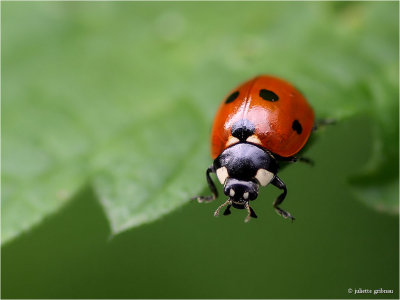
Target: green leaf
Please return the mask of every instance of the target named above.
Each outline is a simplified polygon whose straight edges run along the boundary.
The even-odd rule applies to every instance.
[[[263,2],[89,2],[6,2],[2,4],[2,125],[3,146],[2,151],[3,180],[2,199],[2,243],[16,237],[59,209],[86,185],[93,185],[114,233],[154,220],[182,205],[205,187],[204,171],[211,162],[207,148],[212,118],[221,100],[233,86],[260,73],[275,74],[292,82],[303,91],[315,109],[318,118],[334,118],[340,122],[361,115],[368,116],[374,130],[373,153],[366,169],[351,181],[359,198],[374,207],[387,211],[396,211],[398,195],[398,59],[398,2],[297,2],[293,3]]]
[[[399,164],[399,137],[398,114],[399,108],[398,97],[398,88],[395,83],[391,83],[389,79],[385,78],[382,80],[370,79],[368,86],[370,91],[369,98],[372,99],[371,114],[376,120],[373,125],[373,136],[372,153],[369,161],[364,170],[350,179],[350,183],[353,185],[356,196],[368,205],[378,210],[394,214],[398,213],[399,209],[398,196],[399,192],[398,171],[397,167]]]
[[[201,134],[204,125],[197,111],[185,103],[181,103],[176,108],[142,121],[136,122],[110,141],[91,160],[92,167],[95,172],[93,177],[94,187],[110,221],[113,234],[137,225],[152,221],[180,206],[189,200],[193,195],[193,187],[199,188],[203,183],[203,172],[194,171],[204,169],[204,162],[207,158],[207,148],[204,141],[207,137]]]

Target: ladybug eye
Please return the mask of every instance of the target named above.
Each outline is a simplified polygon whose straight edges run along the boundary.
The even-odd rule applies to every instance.
[[[259,96],[263,99],[269,101],[274,102],[279,100],[279,97],[273,92],[269,90],[263,89],[261,89],[259,93]]]
[[[239,91],[237,91],[233,92],[226,100],[225,103],[227,104],[233,102],[239,95]]]

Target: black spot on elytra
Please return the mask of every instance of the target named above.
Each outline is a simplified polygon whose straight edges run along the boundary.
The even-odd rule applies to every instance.
[[[233,102],[239,95],[239,91],[237,91],[233,92],[226,100],[225,103],[227,104]]]
[[[246,140],[249,136],[253,135],[255,131],[255,127],[253,123],[250,121],[246,119],[242,119],[238,121],[232,126],[231,131],[232,136],[236,137],[237,138],[241,141],[246,141]]]
[[[264,89],[261,89],[259,93],[259,95],[262,99],[273,102],[278,101],[279,99],[278,95],[277,95],[272,91]]]
[[[292,129],[298,133],[296,134],[301,134],[302,132],[302,127],[298,120],[294,120],[292,124]]]

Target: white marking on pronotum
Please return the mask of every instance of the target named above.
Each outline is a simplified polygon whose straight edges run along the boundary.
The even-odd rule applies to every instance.
[[[268,171],[264,169],[259,169],[255,177],[259,182],[261,186],[265,186],[269,184],[274,177],[275,175],[271,172]]]
[[[216,172],[218,179],[222,185],[223,184],[224,184],[227,178],[229,177],[228,172],[226,167],[222,167],[218,169],[217,168]]]
[[[255,144],[262,145],[262,144],[259,138],[255,135],[252,135],[246,139],[247,142]]]
[[[233,136],[230,136],[228,140],[229,141],[227,141],[225,146],[228,147],[239,142],[239,139]]]
[[[233,197],[235,195],[235,191],[232,189],[230,189],[230,196]]]
[[[247,200],[249,196],[249,192],[245,192],[243,195],[243,198]]]

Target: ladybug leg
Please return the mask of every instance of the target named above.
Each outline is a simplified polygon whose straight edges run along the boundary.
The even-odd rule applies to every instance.
[[[314,161],[306,157],[299,157],[298,160],[302,162],[306,163],[312,166],[314,165]]]
[[[212,193],[212,195],[208,196],[196,196],[190,199],[195,200],[196,200],[200,203],[205,202],[210,202],[214,200],[218,197],[218,192],[214,183],[210,175],[211,173],[215,173],[215,169],[214,169],[213,165],[209,167],[206,172],[206,177],[208,185]]]
[[[314,131],[318,130],[319,128],[324,127],[328,125],[332,125],[336,123],[336,120],[334,119],[320,119],[316,121],[312,129]]]
[[[298,161],[311,165],[309,166],[314,166],[314,161],[308,158],[304,157],[291,157],[290,163],[291,162],[298,162]]]
[[[285,218],[289,218],[293,221],[295,219],[289,212],[285,211],[278,206],[283,202],[287,194],[287,189],[285,183],[277,176],[271,181],[271,185],[272,184],[282,190],[283,190],[283,193],[274,201],[273,206],[278,214],[279,214]]]
[[[283,162],[287,162],[291,163],[298,162],[298,161],[306,163],[312,166],[314,165],[314,161],[311,159],[304,157],[290,156],[292,157],[278,157],[278,160]]]

